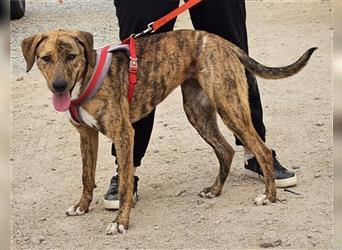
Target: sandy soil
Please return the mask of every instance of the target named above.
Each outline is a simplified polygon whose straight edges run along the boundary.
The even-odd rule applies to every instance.
[[[65,217],[65,210],[79,199],[81,191],[81,165],[78,134],[69,124],[65,116],[53,110],[51,96],[36,66],[29,74],[25,74],[25,64],[19,49],[20,40],[36,32],[61,27],[76,28],[93,32],[96,38],[96,46],[118,41],[118,30],[112,1],[69,1],[61,7],[53,1],[29,1],[26,18],[11,22],[12,91],[12,240],[12,249],[35,248],[53,249],[156,248],[258,248],[267,242],[281,248],[309,248],[326,249],[332,247],[332,119],[331,80],[332,42],[331,2],[280,3],[252,2],[247,3],[250,50],[251,56],[268,65],[276,66],[290,63],[309,47],[318,45],[319,49],[303,72],[291,78],[279,81],[259,80],[268,132],[268,145],[277,150],[280,160],[297,173],[299,185],[292,188],[298,195],[279,189],[278,194],[280,201],[269,206],[257,207],[253,205],[253,198],[264,189],[262,182],[243,176],[243,150],[236,146],[237,153],[232,165],[231,172],[221,196],[210,200],[203,200],[197,195],[203,186],[211,185],[218,171],[218,163],[212,150],[188,123],[182,109],[179,88],[158,107],[154,130],[148,152],[138,173],[140,180],[140,201],[132,211],[129,234],[114,236],[105,236],[105,228],[117,213],[103,209],[102,197],[115,170],[114,160],[110,154],[110,141],[101,135],[97,176],[97,187],[90,212],[82,217]],[[183,15],[177,23],[177,28],[190,28],[189,16]],[[231,133],[220,125],[229,142],[234,143]]]

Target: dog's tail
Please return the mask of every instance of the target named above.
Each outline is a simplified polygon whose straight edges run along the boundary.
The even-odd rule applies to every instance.
[[[279,79],[288,77],[293,75],[297,73],[306,65],[314,51],[318,48],[314,47],[307,50],[297,61],[290,65],[282,67],[268,67],[263,65],[247,55],[243,50],[236,46],[232,46],[235,53],[244,66],[250,71],[259,76],[263,78],[270,79]]]

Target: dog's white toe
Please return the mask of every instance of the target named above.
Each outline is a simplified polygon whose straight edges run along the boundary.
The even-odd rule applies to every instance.
[[[128,231],[126,230],[125,230],[123,225],[115,223],[115,222],[109,224],[106,231],[107,235],[115,235],[119,233],[120,234],[124,234]]]
[[[117,234],[117,223],[113,222],[115,223],[110,223],[108,226],[106,231],[107,235],[112,235]]]
[[[262,194],[258,196],[254,199],[254,204],[258,206],[261,205],[266,205],[270,204],[270,202],[266,195],[264,194]]]
[[[66,214],[68,216],[75,216],[76,214],[76,206],[71,206],[71,207],[67,209]]]
[[[73,207],[68,208],[66,212],[66,215],[69,216],[84,215],[85,213],[85,211],[81,210],[80,207],[75,206],[71,206]]]
[[[209,192],[205,194],[205,197],[208,198],[214,198],[215,196],[210,192]]]
[[[199,196],[203,198],[207,198],[208,199],[213,198],[216,196],[214,195],[210,192],[206,193],[202,191],[203,192],[200,192]]]
[[[119,224],[118,227],[117,231],[122,234],[124,234],[128,231],[126,230],[125,230],[123,225]]]
[[[207,197],[205,196],[207,195],[203,192],[200,192],[199,196],[203,198]]]
[[[84,215],[85,213],[85,211],[83,211],[79,208],[81,207],[77,207],[76,211],[76,215]]]

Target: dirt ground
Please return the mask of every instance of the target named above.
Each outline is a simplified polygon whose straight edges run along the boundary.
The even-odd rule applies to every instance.
[[[330,1],[292,2],[247,2],[250,55],[266,65],[278,66],[290,63],[310,47],[316,46],[320,48],[305,69],[294,77],[278,81],[259,80],[264,110],[264,121],[267,127],[267,144],[277,151],[282,163],[298,174],[298,186],[289,189],[300,195],[278,189],[279,201],[273,205],[258,207],[253,205],[253,198],[264,189],[263,182],[243,176],[243,150],[238,147],[231,171],[221,196],[210,200],[201,199],[197,194],[203,187],[212,184],[218,170],[218,163],[212,150],[200,137],[187,121],[182,108],[180,90],[176,90],[158,107],[154,130],[148,151],[138,174],[140,178],[140,201],[132,211],[129,231],[126,235],[105,236],[106,225],[114,219],[116,212],[103,210],[102,197],[115,170],[114,160],[110,154],[110,141],[101,135],[97,173],[97,186],[90,212],[82,217],[65,217],[65,210],[79,200],[81,192],[81,164],[78,134],[68,122],[65,115],[56,112],[52,106],[51,96],[41,75],[35,66],[29,74],[25,74],[25,64],[19,48],[20,43],[23,38],[36,32],[57,28],[75,28],[89,31],[95,34],[96,47],[118,41],[118,28],[112,1],[67,1],[61,6],[54,1],[32,1],[28,2],[26,18],[11,22],[12,96],[12,143],[11,147],[12,175],[12,249],[34,248],[51,249],[159,248],[169,249],[190,248],[197,249],[226,248],[235,249],[258,248],[267,243],[280,248],[302,249],[307,248],[327,249],[332,248],[332,71],[332,13]],[[178,20],[177,28],[191,28],[189,17],[185,14]],[[222,130],[231,144],[235,142],[230,132],[220,124]]]

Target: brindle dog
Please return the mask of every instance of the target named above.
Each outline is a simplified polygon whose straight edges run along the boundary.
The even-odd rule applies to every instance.
[[[91,100],[82,107],[88,125],[73,124],[80,134],[83,169],[82,179],[83,183],[83,192],[79,202],[67,210],[67,215],[80,215],[89,211],[89,206],[93,198],[93,190],[95,186],[95,173],[98,144],[98,130],[109,138],[115,144],[119,169],[119,187],[120,209],[116,219],[107,227],[107,234],[124,233],[128,229],[130,212],[133,202],[133,155],[134,131],[131,124],[141,119],[148,114],[174,90],[177,86],[181,86],[184,109],[189,121],[208,144],[214,149],[220,165],[218,176],[212,186],[204,188],[199,195],[205,198],[211,198],[219,196],[229,172],[234,153],[234,149],[228,143],[220,132],[217,124],[216,113],[221,117],[224,123],[255,155],[265,176],[265,194],[256,198],[255,204],[264,204],[277,201],[271,150],[267,148],[256,132],[251,121],[245,72],[247,70],[263,78],[276,79],[284,78],[295,74],[303,68],[316,48],[309,49],[294,63],[286,67],[270,68],[262,65],[251,58],[235,45],[215,35],[201,31],[182,30],[153,35],[139,38],[136,45],[139,67],[133,102],[129,104],[127,97],[129,59],[126,53],[119,51],[114,53],[110,68],[102,86]],[[23,40],[22,50],[27,63],[27,72],[31,70],[35,60],[40,70],[46,79],[48,87],[54,94],[69,91],[73,99],[83,93],[85,86],[92,74],[96,58],[93,48],[93,35],[87,32],[66,30],[55,30],[34,35]]]

